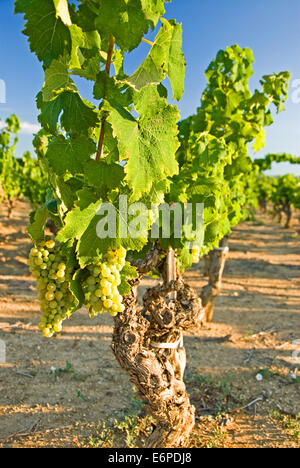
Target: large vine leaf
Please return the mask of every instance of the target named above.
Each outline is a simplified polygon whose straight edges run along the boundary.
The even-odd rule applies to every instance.
[[[106,102],[104,108],[109,112],[108,120],[113,129],[114,135],[118,140],[120,159],[129,159],[126,168],[126,179],[133,192],[133,199],[137,200],[145,193],[149,192],[153,185],[164,179],[177,173],[178,167],[175,157],[175,153],[179,145],[177,138],[177,132],[178,110],[174,106],[168,105],[167,101],[159,96],[156,87],[148,87],[135,95],[135,106],[137,111],[141,116],[137,121],[130,113],[116,104],[114,106]]]
[[[83,173],[85,163],[89,160],[91,155],[95,153],[96,149],[95,143],[90,139],[82,135],[71,140],[66,138],[63,135],[59,135],[51,140],[46,155],[50,165],[54,171],[58,176],[62,176],[68,172],[73,175]]]
[[[162,17],[162,26],[147,57],[134,74],[127,78],[127,82],[138,91],[150,84],[159,84],[167,76],[169,77],[173,91],[173,95],[174,99],[180,100],[183,94],[184,90],[185,62],[184,56],[181,49],[182,45],[182,27],[174,21],[168,21]]]
[[[104,36],[108,37],[111,33],[116,40],[117,45],[123,50],[130,51],[137,47],[140,43],[143,36],[148,30],[151,23],[153,24],[153,17],[151,22],[147,20],[141,7],[141,0],[101,0],[97,16],[95,20],[95,25],[99,32],[102,38]]]
[[[48,101],[54,98],[60,90],[65,89],[63,90],[77,91],[76,87],[73,80],[70,77],[68,69],[68,63],[66,59],[62,57],[58,59],[52,61],[50,67],[45,70],[45,82],[42,90],[43,96],[43,101]]]
[[[136,268],[132,266],[129,262],[126,262],[121,272],[121,273],[120,277],[121,281],[120,285],[118,287],[119,293],[124,296],[130,294],[131,290],[131,287],[127,280],[137,278],[138,276],[138,272]]]
[[[97,226],[102,216],[95,216],[90,223],[88,227],[78,242],[77,253],[80,265],[83,267],[93,262],[95,258],[109,250],[115,250],[122,246],[128,250],[140,250],[147,244],[148,240],[147,238],[130,238],[132,237],[120,238],[118,235],[118,230],[116,237],[99,238],[97,235]],[[118,229],[119,215],[118,211],[116,211],[117,217],[117,227]]]
[[[170,44],[168,60],[168,69],[167,74],[169,78],[173,92],[173,98],[179,101],[182,97],[184,93],[185,63],[185,59],[182,50],[182,25],[177,23],[174,20],[169,22],[173,26],[172,33],[172,38]]]
[[[62,2],[56,2],[58,9],[55,6],[53,0],[16,0],[15,5],[15,13],[23,13],[26,21],[24,33],[28,37],[31,51],[36,53],[37,57],[47,67],[51,64],[52,60],[56,59],[61,56],[66,52],[70,54],[72,47],[71,34],[68,26],[64,22],[66,19],[66,11],[63,11]]]
[[[62,91],[58,96],[50,101],[43,102],[41,93],[39,93],[37,100],[37,104],[41,112],[38,118],[42,126],[51,133],[55,134],[57,131],[57,127],[60,117],[60,122],[63,129],[74,134],[87,134],[91,128],[95,128],[99,120],[97,112],[95,112],[95,106],[85,100],[81,99],[80,95],[76,92],[68,91]]]
[[[120,237],[119,232],[119,218],[124,215],[119,211],[119,206],[115,205],[116,221],[116,236],[102,238],[97,236],[97,226],[99,222],[103,217],[99,214],[99,210],[102,204],[101,200],[94,201],[93,195],[86,192],[82,192],[85,202],[79,201],[80,206],[78,206],[69,212],[65,219],[65,226],[59,232],[56,239],[61,242],[67,242],[71,239],[75,239],[78,241],[77,248],[77,255],[81,268],[92,262],[103,253],[110,249],[116,249],[122,245],[124,248],[132,250],[141,250],[148,240],[142,237],[132,238],[128,236]]]
[[[118,164],[107,164],[101,161],[90,160],[85,167],[85,176],[88,184],[98,190],[113,189],[119,187],[124,177],[124,171],[123,167]]]
[[[147,20],[151,21],[152,25],[152,27],[155,27],[159,19],[159,17],[163,16],[165,12],[164,4],[164,0],[141,0],[141,3],[142,9]],[[170,0],[165,0],[168,1],[172,1]]]
[[[101,200],[96,202],[88,204],[85,208],[79,207],[74,208],[73,210],[69,211],[64,221],[65,225],[59,232],[57,236],[57,240],[63,243],[67,242],[71,239],[80,239],[88,227],[90,223],[95,216],[101,204]],[[94,233],[96,237],[96,229]]]
[[[48,216],[48,209],[44,206],[40,208],[35,212],[33,222],[28,226],[27,231],[35,244],[36,243],[44,236],[44,230],[45,226]]]

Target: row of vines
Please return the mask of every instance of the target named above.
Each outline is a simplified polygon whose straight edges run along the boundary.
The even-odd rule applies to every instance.
[[[0,133],[0,201],[6,203],[8,211],[8,217],[11,217],[16,200],[23,198],[29,200],[33,209],[37,208],[44,203],[47,195],[47,186],[48,188],[47,176],[40,166],[37,159],[31,157],[30,152],[26,152],[21,159],[16,158],[16,146],[18,142],[18,134],[21,129],[19,120],[17,116],[13,114],[4,122],[3,127]]]

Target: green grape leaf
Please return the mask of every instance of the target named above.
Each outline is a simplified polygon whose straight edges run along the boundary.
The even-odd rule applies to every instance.
[[[117,101],[121,105],[125,107],[131,103],[131,95],[128,91],[123,93],[122,91],[124,88],[124,84],[116,81],[114,77],[109,77],[105,71],[102,71],[98,73],[94,87],[93,93],[95,99],[100,100],[106,98],[110,101]]]
[[[89,80],[95,81],[100,68],[101,52],[101,39],[99,33],[96,31],[84,31],[77,25],[73,24],[70,28],[70,30],[72,41],[72,46],[71,57],[69,61],[69,68],[73,70],[71,74],[81,76]]]
[[[134,49],[139,45],[144,34],[148,32],[150,22],[146,20],[145,16],[141,8],[141,0],[120,0],[112,2],[112,0],[101,0],[97,16],[95,20],[95,24],[96,28],[99,32],[101,37],[107,37],[111,34],[113,35],[118,46],[125,51],[130,51]]]
[[[68,26],[71,26],[72,23],[71,20],[68,5],[68,1],[66,0],[53,0],[56,11],[56,17],[61,19],[64,24]]]
[[[72,69],[76,69],[77,67],[79,70],[84,62],[84,58],[81,52],[81,48],[84,47],[85,43],[85,37],[83,32],[81,28],[77,25],[71,25],[69,29],[70,29],[71,38],[72,44],[71,54],[68,61],[68,68]]]
[[[127,82],[137,90],[141,90],[142,88],[151,84],[158,84],[166,77],[168,56],[172,34],[171,35],[172,26],[168,21],[164,21],[157,35],[154,43],[148,55],[144,61],[135,72],[134,74],[127,78]]]
[[[98,114],[94,111],[95,107],[87,101],[82,99],[77,92],[63,91],[54,100],[43,102],[41,96],[40,92],[36,101],[41,112],[38,119],[43,127],[51,133],[55,134],[57,131],[57,126],[60,118],[61,125],[67,132],[71,132],[75,134],[88,134],[89,130],[95,127],[99,123]]]
[[[45,101],[49,101],[55,97],[60,90],[78,91],[73,81],[69,75],[67,59],[61,57],[58,59],[52,61],[50,67],[45,70],[45,82],[43,88],[42,87],[43,99]]]
[[[128,236],[123,238],[119,238],[119,220],[120,214],[116,206],[116,219],[115,217],[116,224],[112,227],[116,226],[116,231],[114,235],[103,238],[98,236],[98,223],[103,220],[103,216],[97,215],[92,219],[88,227],[80,238],[77,246],[78,260],[82,268],[91,263],[101,254],[106,252],[109,250],[115,250],[122,246],[127,250],[141,250],[148,241],[148,239],[142,237],[134,238]]]
[[[186,67],[184,55],[182,51],[182,25],[177,23],[174,20],[170,22],[173,27],[172,34],[172,38],[170,44],[168,62],[168,69],[167,74],[169,78],[173,92],[173,99],[176,99],[178,101],[183,97],[184,91],[185,67]]]
[[[142,115],[139,120],[134,119],[125,109],[117,105],[112,106],[106,102],[104,108],[108,111],[108,120],[112,127],[115,138],[117,138],[120,155],[120,159],[129,159],[126,168],[126,179],[133,192],[133,199],[139,199],[143,193],[149,192],[153,185],[164,179],[177,173],[178,167],[175,157],[175,153],[178,147],[177,132],[178,111],[175,107],[168,105],[165,99],[160,97],[156,87],[149,87],[136,94],[135,99],[135,107],[138,113]]]
[[[44,231],[47,219],[48,219],[48,212],[47,207],[43,206],[37,210],[34,215],[34,219],[32,223],[28,226],[27,231],[35,244],[44,237]]]
[[[115,69],[116,76],[122,78],[124,77],[124,52],[120,49],[116,49],[114,52],[113,60],[113,64]]]
[[[59,177],[54,173],[52,173],[50,178],[51,178],[52,185],[55,190],[55,193],[58,199],[61,201],[63,210],[65,211],[71,209],[73,207],[76,196],[72,190],[69,184],[64,181],[63,177]]]
[[[50,66],[52,60],[57,59],[66,53],[70,54],[72,46],[69,27],[62,21],[61,16],[66,21],[66,14],[61,7],[62,3],[60,1],[60,9],[58,12],[55,6],[53,0],[16,0],[15,5],[15,13],[23,13],[26,21],[24,33],[29,38],[30,50],[36,54],[39,60],[44,63],[46,67]]]
[[[138,91],[151,84],[159,84],[168,75],[172,86],[174,99],[180,100],[183,94],[184,90],[185,60],[181,49],[182,43],[182,27],[174,21],[168,21],[162,18],[162,26],[156,37],[154,44],[145,60],[136,71],[134,74],[125,80]]]
[[[253,149],[256,153],[257,152],[263,148],[265,146],[266,142],[266,133],[263,127],[260,131],[257,135],[255,140],[253,144]]]
[[[110,124],[106,121],[105,124],[105,135],[104,139],[103,156],[108,164],[114,162],[118,162],[119,158],[118,141],[114,138],[112,129]]]
[[[156,25],[160,17],[164,15],[165,11],[164,4],[164,0],[141,0],[141,3],[142,9],[147,20],[152,22],[151,23],[153,29]],[[172,1],[170,0],[165,0],[168,1]]]
[[[129,279],[133,279],[138,278],[139,275],[138,272],[137,268],[133,266],[127,261],[126,262],[121,272],[121,276],[123,276]]]
[[[83,188],[77,191],[76,194],[78,198],[76,201],[76,207],[78,207],[82,209],[84,209],[90,205],[91,203],[95,203],[99,201],[99,197],[97,192],[95,192],[92,188],[85,186],[83,186]]]
[[[85,169],[85,176],[89,185],[98,189],[107,189],[111,190],[111,189],[119,187],[124,177],[124,171],[123,167],[118,164],[106,164],[105,162],[92,160],[86,164]]]
[[[80,239],[83,234],[87,229],[90,223],[94,218],[98,210],[101,205],[101,201],[98,200],[97,202],[91,203],[84,208],[80,207],[77,207],[68,212],[64,221],[64,226],[57,235],[57,241],[64,243],[71,239]],[[96,238],[96,229],[93,234]]]
[[[74,175],[76,174],[83,173],[85,163],[89,160],[91,155],[95,153],[96,149],[95,143],[90,139],[82,135],[72,139],[67,139],[62,135],[53,138],[49,143],[46,155],[50,165],[54,171],[58,176],[62,176],[68,172]]]
[[[131,287],[127,281],[126,281],[125,277],[121,276],[121,281],[118,287],[118,290],[121,296],[125,296],[129,295],[131,291]]]

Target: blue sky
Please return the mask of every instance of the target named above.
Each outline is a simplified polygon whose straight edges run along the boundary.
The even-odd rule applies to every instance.
[[[275,123],[267,131],[267,144],[265,149],[257,154],[262,156],[267,152],[288,152],[300,156],[300,0],[250,0],[173,0],[172,4],[167,4],[167,18],[174,18],[183,23],[184,37],[184,50],[187,66],[185,95],[179,104],[182,117],[186,117],[195,111],[206,83],[204,72],[207,66],[219,49],[237,43],[242,47],[249,47],[253,49],[255,58],[254,75],[251,80],[252,89],[258,86],[261,75],[287,70],[292,73],[291,87],[285,112],[275,116]],[[23,21],[21,15],[13,16],[13,0],[0,0],[0,80],[4,80],[6,87],[6,104],[0,103],[0,118],[4,119],[13,112],[17,114],[23,123],[18,150],[18,156],[31,147],[32,133],[37,123],[37,111],[35,105],[35,97],[43,83],[43,74],[41,65],[29,50],[26,38],[22,35]],[[134,70],[148,51],[146,44],[142,44],[132,55],[128,63],[128,72]],[[272,172],[276,174],[290,172],[300,175],[300,168],[283,164],[275,166]],[[91,94],[90,86],[77,82],[85,98],[89,98]]]

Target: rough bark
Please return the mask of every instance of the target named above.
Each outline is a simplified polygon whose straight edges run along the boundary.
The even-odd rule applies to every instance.
[[[129,373],[131,380],[136,386],[147,401],[149,409],[156,421],[156,427],[147,442],[147,447],[156,448],[162,447],[167,448],[184,446],[193,428],[195,421],[195,411],[190,402],[183,379],[185,364],[185,353],[182,342],[182,334],[185,330],[199,326],[203,321],[205,312],[200,299],[195,291],[191,288],[181,279],[168,281],[165,267],[166,261],[162,264],[161,251],[155,245],[145,260],[137,262],[141,278],[132,282],[132,291],[130,295],[124,298],[125,312],[116,316],[112,347],[116,357],[122,368]],[[148,290],[144,296],[144,311],[140,310],[137,301],[137,287],[143,275],[157,267],[160,264],[164,283]],[[176,299],[169,299],[176,293]]]
[[[214,249],[208,254],[206,258],[205,269],[205,274],[208,276],[209,280],[208,284],[202,289],[201,295],[202,303],[205,308],[205,318],[206,322],[211,322],[213,317],[214,307],[216,299],[220,293],[222,285],[222,281],[223,273],[225,265],[229,252],[229,237],[226,236],[221,240],[219,249]]]
[[[12,216],[12,213],[14,208],[14,204],[15,204],[14,200],[10,199],[9,198],[7,202],[8,206],[8,210],[7,215],[9,220]]]
[[[290,202],[286,202],[288,203],[284,206],[284,212],[286,216],[285,228],[287,229],[291,227],[292,225],[292,208]]]

